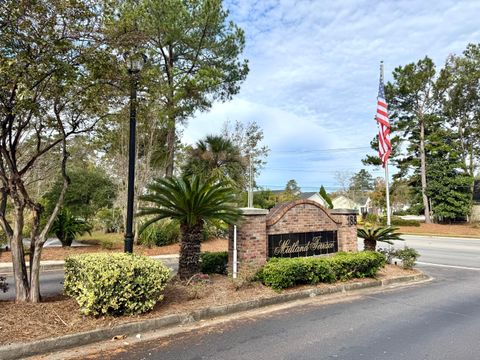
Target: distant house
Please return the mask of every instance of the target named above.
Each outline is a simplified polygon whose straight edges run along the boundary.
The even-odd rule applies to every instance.
[[[358,210],[360,214],[367,213],[372,209],[371,203],[371,199],[368,197],[362,197],[358,199],[354,200],[344,195],[340,195],[333,198],[332,201],[334,209],[353,209]]]
[[[301,199],[306,199],[314,201],[320,204],[326,208],[328,208],[328,204],[326,202],[320,195],[318,192],[303,192],[299,194],[299,195]]]

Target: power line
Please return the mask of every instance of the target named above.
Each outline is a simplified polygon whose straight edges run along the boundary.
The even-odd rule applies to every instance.
[[[272,153],[297,153],[295,154],[302,153],[307,153],[324,152],[328,151],[329,152],[341,151],[360,150],[365,150],[370,149],[371,151],[371,147],[367,146],[365,147],[356,147],[336,148],[317,149],[303,150],[298,149],[296,150],[275,150],[271,149]]]

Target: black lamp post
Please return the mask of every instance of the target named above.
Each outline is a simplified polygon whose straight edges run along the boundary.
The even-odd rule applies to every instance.
[[[146,62],[146,57],[144,54],[136,52],[127,52],[124,56],[128,66],[128,72],[130,76],[131,83],[130,104],[130,118],[129,141],[129,156],[128,179],[127,212],[127,219],[125,236],[124,241],[124,253],[133,253],[133,243],[134,239],[133,228],[134,189],[135,170],[136,124],[137,92],[138,81],[139,73]]]

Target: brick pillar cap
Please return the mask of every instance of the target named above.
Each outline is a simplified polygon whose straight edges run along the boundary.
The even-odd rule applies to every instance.
[[[250,208],[240,208],[239,210],[241,211],[242,215],[266,215],[270,212],[269,211],[268,209]]]
[[[358,210],[352,209],[331,209],[330,211],[332,215],[347,215],[358,214]]]

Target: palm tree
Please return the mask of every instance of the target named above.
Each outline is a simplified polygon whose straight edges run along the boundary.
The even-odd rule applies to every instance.
[[[187,175],[199,174],[206,177],[215,176],[222,181],[228,181],[240,188],[244,187],[246,167],[246,160],[241,156],[240,149],[230,140],[221,136],[209,135],[203,140],[198,141],[195,148],[189,150],[188,154],[189,158],[183,169],[183,173]]]
[[[63,247],[70,247],[73,241],[78,235],[82,235],[87,232],[89,235],[92,228],[90,224],[84,220],[73,215],[69,209],[64,209],[60,211],[55,220],[50,231],[51,233],[55,234],[60,241]]]
[[[395,233],[398,228],[394,227],[389,226],[385,227],[373,227],[375,228],[366,227],[362,229],[357,229],[357,236],[364,239],[364,250],[376,251],[376,245],[378,241],[387,243],[392,245],[394,240],[403,240],[400,233]]]
[[[178,276],[181,278],[186,279],[199,272],[200,246],[203,228],[206,221],[221,220],[231,224],[241,216],[239,210],[232,205],[234,194],[232,187],[220,184],[212,177],[206,179],[197,176],[185,177],[158,179],[151,184],[147,186],[148,194],[140,197],[142,201],[151,203],[151,207],[142,207],[138,215],[152,217],[142,225],[140,232],[150,225],[162,219],[167,218],[178,220],[180,224],[181,238]]]

